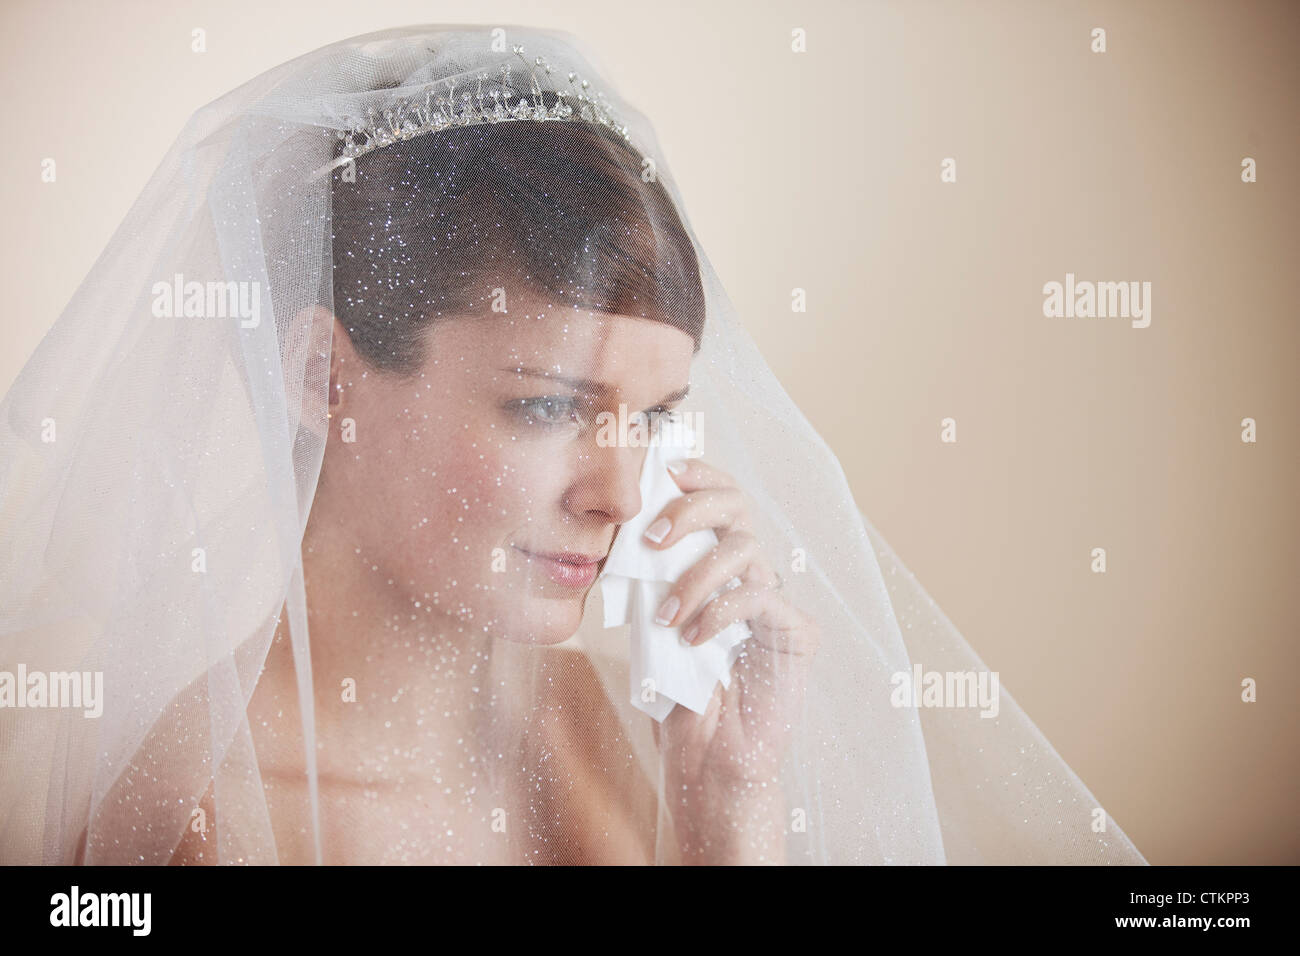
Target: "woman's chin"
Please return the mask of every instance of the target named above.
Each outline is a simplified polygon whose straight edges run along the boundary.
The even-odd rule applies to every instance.
[[[568,640],[577,630],[577,626],[570,628],[562,628],[547,630],[535,628],[513,629],[501,632],[497,637],[510,643],[525,644],[537,646],[551,646],[560,644]]]
[[[562,643],[572,637],[579,629],[583,616],[588,590],[569,598],[535,597],[527,602],[527,606],[515,608],[515,613],[501,617],[502,625],[495,636],[510,642],[546,646]]]

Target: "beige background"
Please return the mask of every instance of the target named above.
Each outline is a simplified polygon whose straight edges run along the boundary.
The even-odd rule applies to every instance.
[[[863,4],[817,0],[795,3],[430,2],[5,2],[0,11],[0,83],[9,135],[0,157],[8,217],[0,247],[7,306],[0,321],[0,391],[6,389],[80,281],[191,112],[264,70],[339,38],[407,23],[467,22],[561,27],[585,37],[629,99],[653,119],[701,240],[773,370],[841,459],[861,507],[1056,747],[1153,863],[1299,863],[1297,721],[1297,355],[1296,271],[1300,214],[1300,4],[1237,2]],[[1081,279],[1152,281],[1153,323],[1140,331],[1121,319],[1044,319],[1041,286],[1071,271]],[[1241,157],[1258,160],[1259,183],[1240,183]],[[1109,573],[1090,573],[1091,548],[1107,548]],[[40,161],[58,160],[58,184],[39,183]],[[1107,29],[1108,52],[1089,52],[1091,28]],[[207,29],[208,53],[189,52],[192,28]],[[1258,679],[1258,703],[1240,702],[1242,678]],[[793,287],[807,289],[809,313],[791,314]],[[942,418],[957,419],[957,444],[939,442]],[[1240,421],[1258,420],[1258,444],[1240,442]],[[957,183],[939,182],[942,158],[957,159]],[[790,52],[791,28],[807,30],[807,53]]]

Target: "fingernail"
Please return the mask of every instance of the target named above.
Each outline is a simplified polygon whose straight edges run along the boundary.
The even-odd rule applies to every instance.
[[[671,521],[665,517],[660,517],[647,528],[644,535],[647,539],[657,544],[662,542],[671,528]]]
[[[669,626],[673,618],[680,606],[680,601],[678,597],[673,595],[666,600],[659,609],[656,616],[656,622],[663,626]]]
[[[683,634],[681,639],[684,644],[690,645],[698,634],[700,630],[699,624],[692,624]]]
[[[687,462],[681,458],[668,463],[666,466],[671,473],[675,475],[679,475],[683,473],[687,470]]]

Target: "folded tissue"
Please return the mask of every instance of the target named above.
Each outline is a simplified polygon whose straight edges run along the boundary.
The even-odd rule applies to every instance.
[[[657,611],[680,576],[717,545],[717,535],[710,529],[695,530],[667,549],[659,550],[643,538],[644,532],[670,501],[683,495],[666,465],[670,462],[690,456],[695,440],[690,426],[676,423],[658,434],[648,449],[640,477],[641,512],[620,527],[600,577],[606,628],[630,623],[630,702],[661,723],[677,703],[703,715],[718,683],[730,687],[730,670],[750,632],[744,621],[736,621],[702,644],[688,647],[680,641],[681,627],[664,627],[654,620]],[[710,596],[705,604],[742,582],[736,577]]]

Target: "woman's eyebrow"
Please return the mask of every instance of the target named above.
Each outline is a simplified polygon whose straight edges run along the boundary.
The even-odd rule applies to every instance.
[[[583,378],[562,376],[546,370],[521,366],[503,367],[501,371],[542,378],[561,383],[582,391],[587,391],[599,396],[603,396],[617,391],[616,387],[604,382]],[[666,404],[686,398],[691,385],[687,385],[663,397],[657,404]]]

